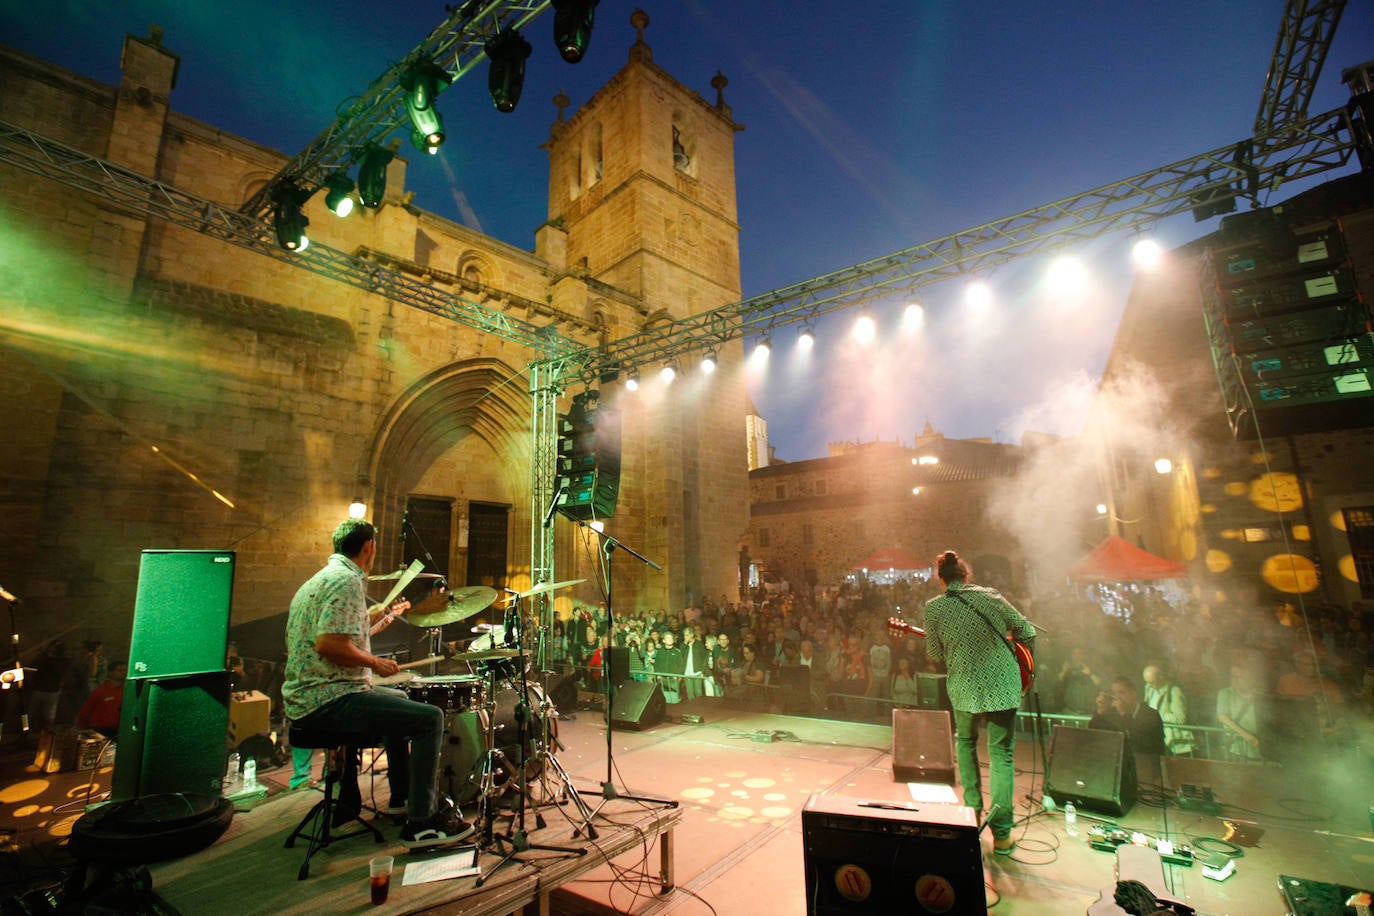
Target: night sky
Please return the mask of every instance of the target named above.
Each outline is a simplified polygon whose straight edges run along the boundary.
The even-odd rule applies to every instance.
[[[641,4],[652,20],[645,36],[657,64],[709,100],[717,69],[729,78],[725,98],[747,129],[736,137],[743,293],[763,293],[1235,142],[1250,135],[1285,5],[1279,0],[1113,4],[1094,2],[935,2],[801,3],[791,0],[676,0]],[[824,321],[809,363],[793,358],[790,328],[776,334],[772,364],[750,387],[779,458],[798,460],[823,455],[830,440],[911,440],[927,420],[947,435],[1016,442],[1025,428],[1069,434],[1080,430],[1130,286],[1129,239],[1116,236],[1075,251],[1089,271],[1079,294],[1047,296],[1041,281],[1046,262],[1021,261],[984,277],[994,293],[991,306],[973,315],[953,282],[919,290],[927,322],[918,335],[896,329],[908,296],[872,307],[879,337],[865,349],[848,340],[849,313]],[[162,25],[165,44],[182,58],[174,109],[288,154],[296,153],[333,119],[335,110],[421,41],[447,15],[441,3],[135,0],[113,3],[55,1],[0,6],[0,41],[104,82],[117,83],[122,35]],[[511,115],[496,112],[487,96],[485,63],[441,94],[449,141],[433,159],[409,150],[408,184],[418,205],[528,250],[547,211],[547,156],[539,147],[556,115],[551,99],[561,88],[577,107],[625,63],[634,35],[631,3],[601,0],[590,50],[580,65],[563,63],[553,47],[551,11],[525,32],[534,47],[521,106]],[[1340,72],[1374,54],[1374,16],[1367,1],[1348,4],[1309,112],[1316,114],[1346,103]],[[1157,227],[1159,241],[1170,248],[1216,227],[1185,216]],[[1300,188],[1293,185],[1265,202],[1277,202]]]

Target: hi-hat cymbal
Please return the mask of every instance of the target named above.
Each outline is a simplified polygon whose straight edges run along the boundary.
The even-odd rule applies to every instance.
[[[520,653],[514,649],[490,649],[471,652],[459,653],[452,656],[452,660],[463,662],[475,662],[489,659],[502,658],[511,658],[516,656]]]
[[[541,583],[524,592],[519,593],[516,597],[521,598],[534,596],[577,584],[584,582],[585,578],[575,580],[567,580],[560,582],[551,582]]]
[[[368,576],[368,581],[395,581],[401,579],[408,572],[404,569],[399,569],[389,573]],[[414,575],[412,579],[434,579],[443,578],[440,574],[420,572]]]
[[[466,619],[489,607],[495,599],[497,593],[492,588],[480,586],[469,586],[451,591],[447,607],[444,610],[429,614],[409,616],[405,618],[414,626],[425,628],[439,627]]]

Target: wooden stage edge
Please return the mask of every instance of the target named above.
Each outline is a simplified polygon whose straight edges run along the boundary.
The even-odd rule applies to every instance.
[[[674,889],[673,831],[684,815],[680,805],[646,804],[625,797],[603,802],[599,795],[585,799],[592,810],[602,805],[592,823],[595,838],[589,838],[574,805],[540,807],[547,826],[537,830],[533,811],[526,810],[525,822],[530,846],[550,845],[581,850],[580,854],[531,848],[518,854],[515,860],[497,869],[504,853],[493,846],[482,852],[479,862],[486,883],[477,888],[478,875],[405,886],[404,869],[456,851],[452,848],[409,853],[399,842],[400,827],[384,816],[373,820],[385,837],[380,845],[364,835],[334,842],[311,858],[309,878],[296,878],[308,846],[302,838],[292,849],[282,848],[287,836],[320,797],[318,790],[278,794],[248,811],[237,812],[225,837],[204,851],[182,859],[150,866],[155,891],[169,905],[182,913],[240,915],[244,912],[413,914],[436,913],[488,916],[551,914],[550,894],[617,858],[640,850],[647,867],[655,840],[659,847],[656,890],[664,895]],[[396,860],[387,902],[376,907],[370,901],[368,866],[372,856],[393,855]],[[495,834],[506,833],[506,819],[497,821]]]

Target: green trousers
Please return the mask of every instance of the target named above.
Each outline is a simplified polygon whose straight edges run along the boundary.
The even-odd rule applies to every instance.
[[[955,709],[954,714],[956,754],[964,804],[982,813],[983,804],[977,750],[978,733],[982,724],[986,724],[990,769],[991,805],[987,822],[995,839],[1003,839],[1010,835],[1014,817],[1014,728],[1016,709],[977,713]]]

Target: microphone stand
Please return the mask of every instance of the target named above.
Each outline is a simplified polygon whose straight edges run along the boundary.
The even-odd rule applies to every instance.
[[[408,508],[403,514],[399,538],[402,543],[402,559],[401,566],[405,566],[408,561],[406,554],[405,545],[408,536],[413,536],[419,547],[419,555],[423,557],[429,569],[438,571],[439,567],[417,531],[409,520]],[[442,637],[442,627],[434,627],[429,630],[428,657],[437,657],[441,655]],[[432,662],[429,666],[429,676],[435,676],[437,672],[437,662]],[[444,587],[447,579],[441,578],[436,581],[436,587]]]
[[[656,804],[677,808],[679,801],[651,796],[630,795],[618,792],[613,781],[613,742],[614,720],[612,712],[613,701],[616,689],[610,644],[614,628],[612,560],[617,547],[653,569],[661,570],[660,564],[650,560],[605,532],[593,527],[583,520],[577,520],[578,525],[595,533],[602,540],[602,549],[606,559],[606,584],[607,642],[603,650],[602,675],[605,680],[605,705],[607,767],[606,778],[599,793],[603,799],[589,814],[585,826],[590,837],[592,828],[591,821],[608,802],[616,798],[622,798],[649,804]],[[593,795],[598,793],[587,790],[578,790],[581,795]],[[580,833],[580,827],[573,830],[574,837]]]
[[[517,757],[511,779],[516,785],[517,807],[508,834],[492,836],[500,852],[505,851],[503,858],[491,869],[479,876],[474,886],[479,888],[499,870],[512,861],[524,862],[518,854],[530,850],[561,852],[569,855],[584,856],[588,850],[584,847],[571,847],[530,843],[525,827],[526,798],[528,791],[528,773],[534,749],[526,740],[530,713],[528,698],[529,686],[525,670],[524,635],[524,623],[517,598],[510,603],[515,612],[512,619],[516,637],[515,643],[519,683],[514,713],[517,729]],[[542,829],[546,824],[535,807],[536,828]]]

